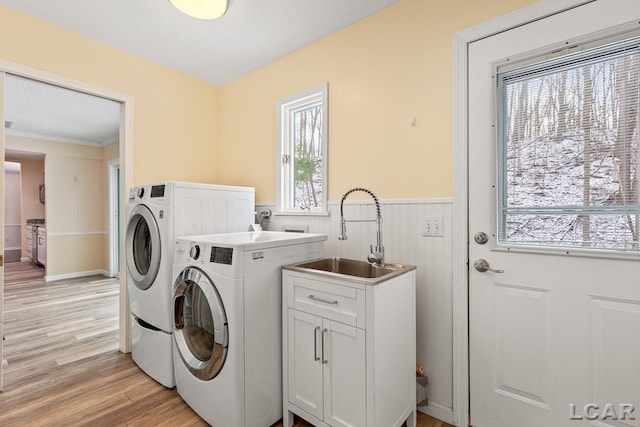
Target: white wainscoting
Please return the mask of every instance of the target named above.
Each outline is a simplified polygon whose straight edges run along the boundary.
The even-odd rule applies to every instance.
[[[4,224],[4,235],[5,241],[4,246],[6,250],[13,250],[22,248],[22,241],[21,243],[22,231],[21,224]]]
[[[438,199],[380,200],[383,220],[383,241],[386,262],[417,265],[417,360],[424,368],[429,378],[429,405],[418,408],[423,412],[449,423],[453,423],[452,322],[452,266],[453,234],[452,229],[453,199]],[[347,223],[347,241],[338,240],[340,229],[340,201],[328,202],[330,216],[274,215],[263,223],[263,229],[279,231],[288,226],[308,226],[308,232],[328,234],[326,249],[328,255],[365,260],[369,252],[369,245],[376,242],[376,223]],[[344,215],[347,220],[360,219],[375,219],[375,206],[373,201],[358,201],[344,202]],[[438,216],[444,220],[443,237],[422,236],[422,218]],[[274,204],[256,203],[257,212],[266,209],[276,210]]]

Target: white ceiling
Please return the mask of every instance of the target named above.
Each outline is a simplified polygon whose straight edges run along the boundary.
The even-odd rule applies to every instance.
[[[222,85],[396,3],[402,0],[229,0],[228,12],[217,20],[205,21],[189,17],[176,10],[167,0],[1,0],[1,4],[52,23],[213,84]],[[118,103],[59,88],[46,87],[36,82],[10,77],[7,82],[6,121],[14,121],[14,127],[6,130],[8,134],[46,137],[50,139],[94,145],[102,145],[118,138]]]
[[[120,104],[114,101],[59,87],[8,74],[5,81],[5,126],[6,134],[98,146],[103,146],[119,139],[119,130]]]

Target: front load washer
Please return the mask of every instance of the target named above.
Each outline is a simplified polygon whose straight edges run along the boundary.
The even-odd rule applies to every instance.
[[[262,231],[221,235],[188,237],[176,239],[175,276],[173,291],[174,328],[173,333],[174,362],[177,390],[187,404],[207,422],[216,427],[270,427],[282,417],[282,335],[281,266],[323,257],[326,235],[316,234]]]
[[[172,329],[171,302],[173,279],[172,273],[175,238],[184,235],[234,232],[248,230],[253,222],[255,205],[253,188],[177,182],[167,182],[139,186],[129,190],[128,223],[126,231],[126,257],[129,298],[131,312],[132,358],[148,375],[167,387],[175,387],[173,368],[171,334]]]

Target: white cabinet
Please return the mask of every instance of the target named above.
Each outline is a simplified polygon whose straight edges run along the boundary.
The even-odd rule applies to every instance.
[[[37,260],[33,259],[33,227],[31,224],[27,224],[26,229],[26,236],[27,252],[28,256],[32,261],[36,262]]]
[[[364,426],[366,421],[365,402],[366,385],[365,358],[365,334],[364,330],[326,319],[293,309],[288,309],[288,340],[290,344],[288,350],[289,367],[288,386],[288,401],[333,426]]]
[[[317,275],[292,271],[285,268],[283,272],[283,423],[285,427],[292,426],[294,413],[316,426],[349,427],[399,427],[406,420],[409,427],[415,426],[415,270],[376,285],[332,279]]]
[[[42,266],[46,265],[46,227],[38,227],[37,232],[37,260]]]
[[[323,361],[324,365],[323,378],[324,393],[323,397],[324,409],[323,420],[329,425],[342,427],[366,425],[366,366],[365,331],[357,328],[326,319],[323,319],[324,356]]]
[[[289,392],[283,396],[283,401],[288,401],[298,406],[309,413],[318,418],[323,418],[323,380],[322,365],[318,363],[321,359],[317,352],[321,350],[321,343],[319,348],[318,342],[322,327],[322,318],[296,310],[288,309],[287,331],[288,340],[291,344],[285,349],[290,366],[283,368],[289,373],[287,383],[284,387]]]

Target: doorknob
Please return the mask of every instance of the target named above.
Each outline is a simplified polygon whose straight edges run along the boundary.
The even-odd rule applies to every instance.
[[[474,267],[477,271],[482,272],[490,271],[494,273],[504,273],[504,270],[498,269],[491,269],[489,263],[484,259],[479,259],[474,262]]]

